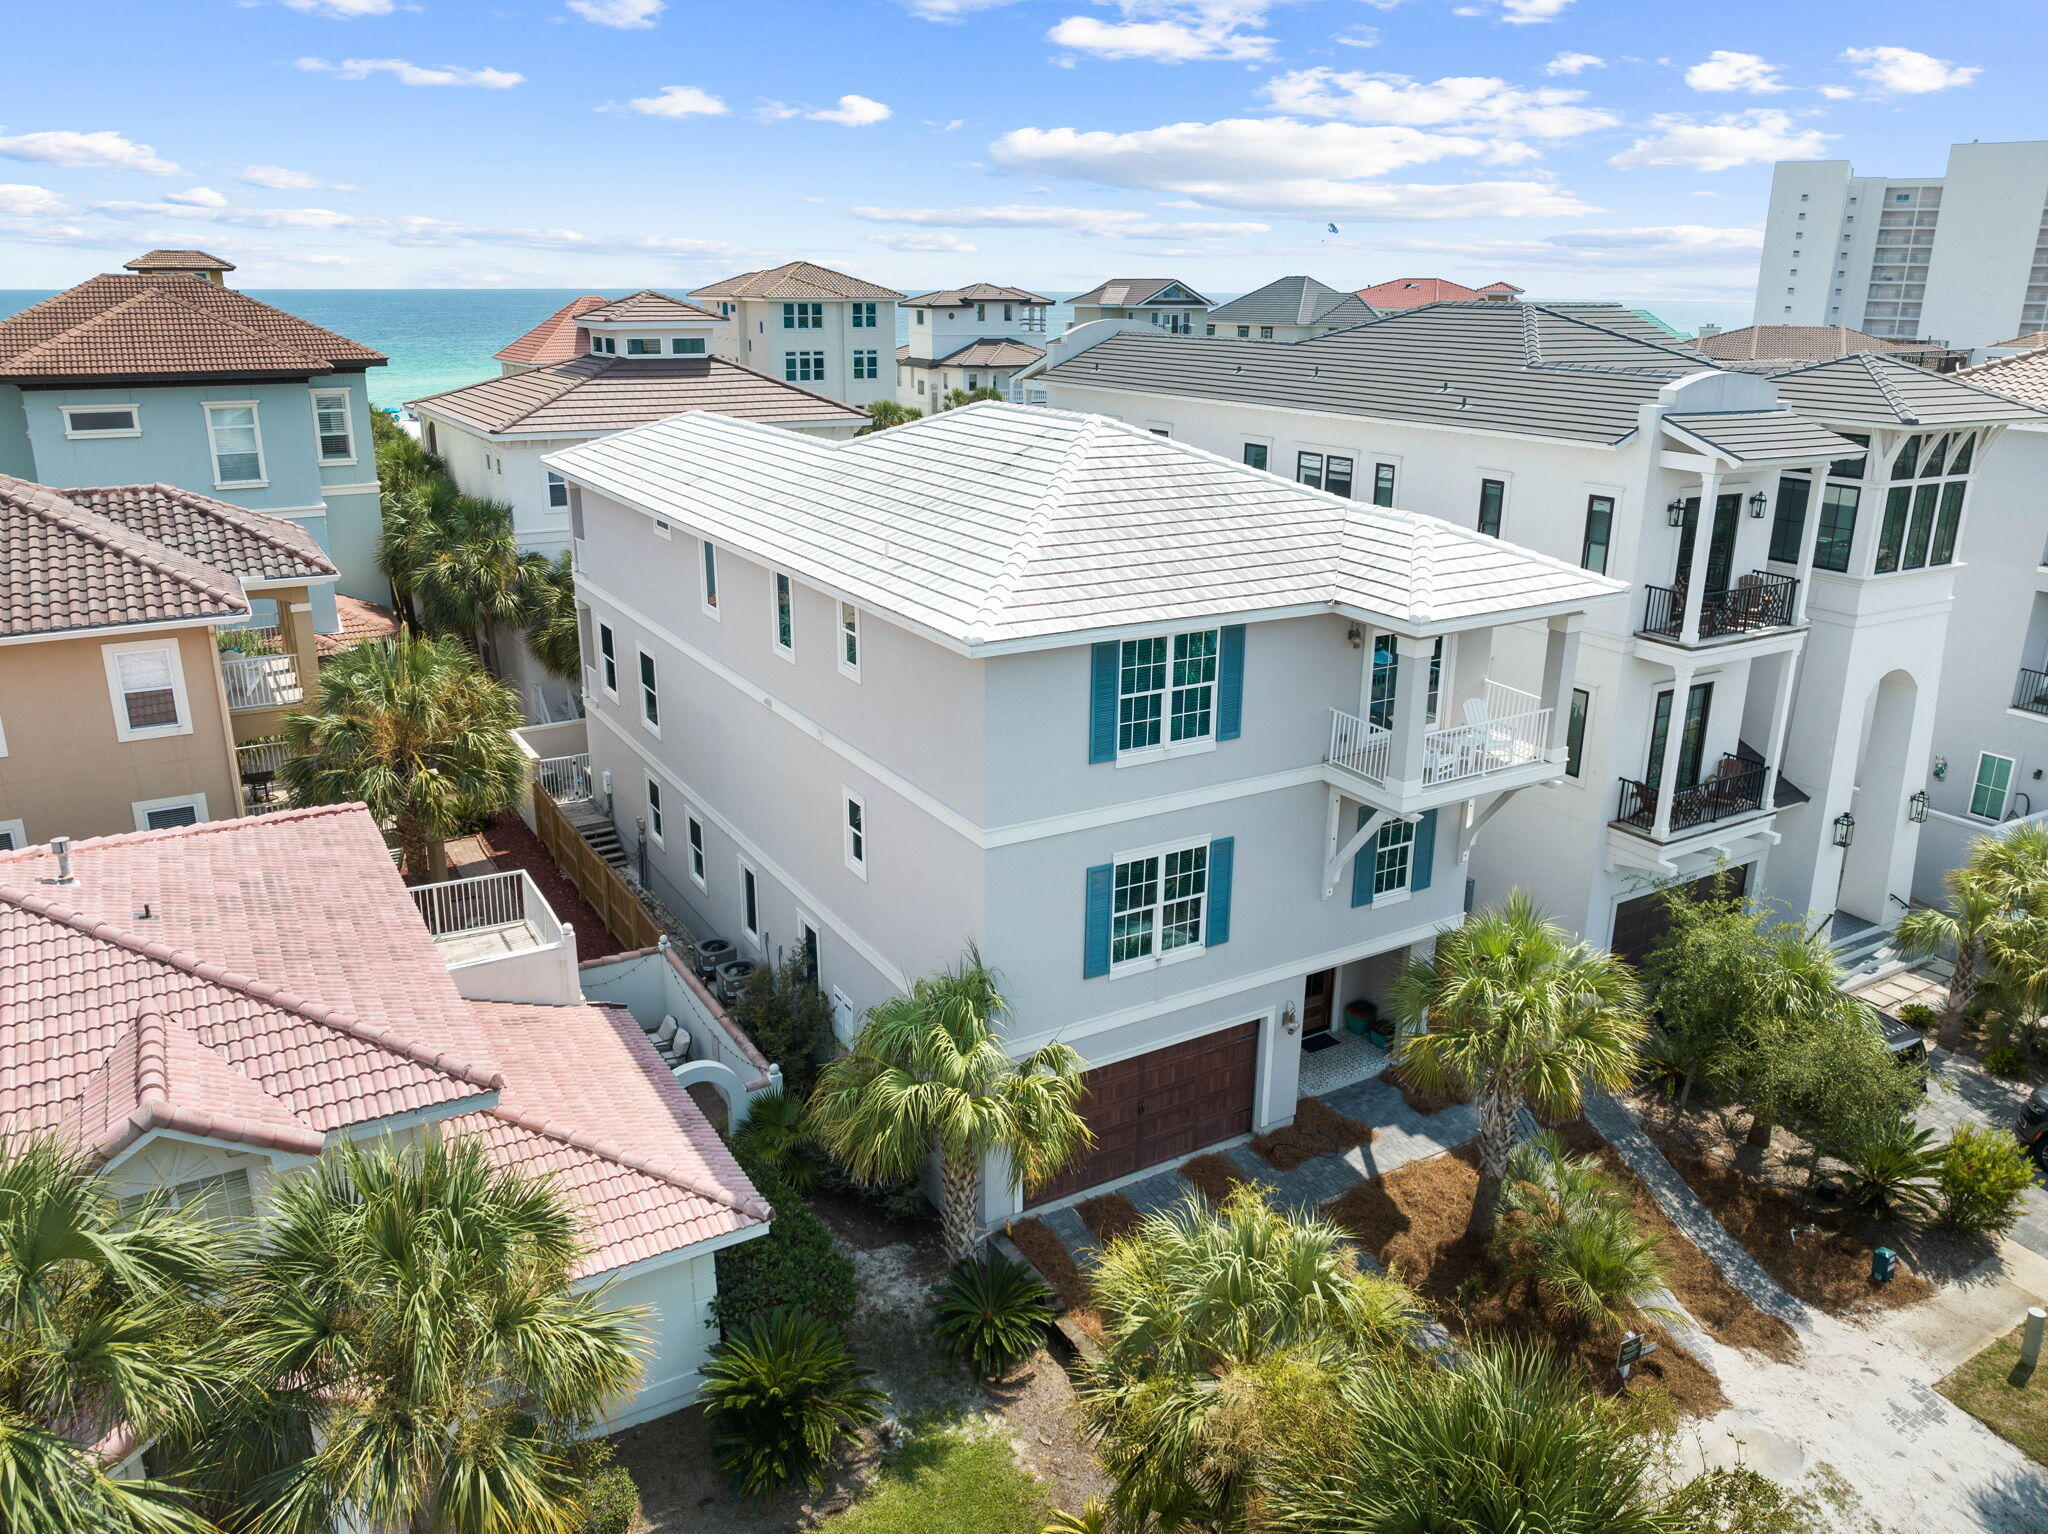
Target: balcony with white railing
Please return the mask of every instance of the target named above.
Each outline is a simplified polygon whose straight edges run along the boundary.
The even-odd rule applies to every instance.
[[[1537,782],[1559,774],[1562,764],[1550,757],[1554,709],[1543,705],[1537,696],[1489,679],[1484,683],[1481,696],[1464,701],[1457,710],[1459,721],[1424,730],[1418,757],[1411,760],[1394,729],[1340,709],[1331,709],[1327,765],[1336,770],[1339,787],[1372,786],[1371,799],[1403,811],[1451,801],[1479,792]]]
[[[561,921],[525,870],[511,870],[412,887],[409,894],[464,996],[474,999],[568,1004],[580,997],[573,929]]]
[[[239,711],[294,706],[304,701],[305,691],[296,657],[290,654],[233,655],[222,652],[221,667],[229,709]]]
[[[291,807],[291,798],[282,778],[284,764],[294,753],[284,740],[268,740],[241,745],[236,748],[237,771],[243,815],[258,815]]]

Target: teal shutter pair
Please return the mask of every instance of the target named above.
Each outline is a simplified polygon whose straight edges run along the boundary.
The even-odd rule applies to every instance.
[[[1412,850],[1409,890],[1418,893],[1429,888],[1433,872],[1433,856],[1438,812],[1432,809],[1421,816],[1416,824]],[[1354,854],[1351,905],[1357,907],[1371,905],[1374,893],[1376,853],[1387,826],[1383,825],[1380,832]],[[1369,815],[1368,808],[1360,806],[1357,825],[1362,827]]]
[[[1118,752],[1121,642],[1111,640],[1093,644],[1089,725],[1089,762],[1095,763],[1115,762]],[[1245,625],[1222,626],[1219,635],[1216,704],[1215,739],[1219,741],[1237,740],[1241,734]]]
[[[1084,957],[1084,979],[1106,975],[1110,970],[1114,864],[1089,867],[1086,874]],[[1216,947],[1229,941],[1234,858],[1234,837],[1216,837],[1208,844],[1207,887],[1203,940],[1205,947]]]

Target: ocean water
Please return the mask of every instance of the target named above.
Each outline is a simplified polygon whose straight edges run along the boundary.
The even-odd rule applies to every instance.
[[[585,290],[479,289],[377,289],[247,290],[252,296],[385,353],[391,364],[368,371],[368,386],[372,402],[385,407],[498,374],[492,354]],[[1748,303],[1682,300],[1632,301],[1623,296],[1620,301],[1649,311],[1679,331],[1690,334],[1708,322],[1731,328],[1749,323]],[[0,319],[51,295],[48,291],[0,290]],[[1063,302],[1048,314],[1049,333],[1058,334],[1072,315]],[[1237,294],[1210,294],[1220,304]],[[898,345],[905,339],[899,324]]]

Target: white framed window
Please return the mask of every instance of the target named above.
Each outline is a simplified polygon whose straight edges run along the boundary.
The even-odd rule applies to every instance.
[[[1983,751],[1979,757],[1969,808],[1973,816],[1993,821],[2002,821],[2006,812],[2015,764],[2014,758]]]
[[[849,305],[850,323],[851,328],[878,328],[878,308],[876,302],[855,302]],[[921,310],[918,318],[923,319]]]
[[[847,868],[863,879],[867,877],[866,853],[867,849],[865,798],[848,790],[843,790],[842,820],[843,854]]]
[[[773,575],[773,644],[777,653],[787,660],[794,661],[793,634],[793,586],[789,575],[779,572]]]
[[[761,936],[758,877],[756,871],[743,859],[739,859],[742,901],[742,928],[748,937],[758,943]]]
[[[249,1175],[246,1170],[238,1169],[184,1181],[162,1190],[136,1194],[118,1200],[118,1211],[125,1216],[135,1214],[155,1198],[177,1211],[191,1210],[209,1224],[238,1229],[251,1224],[256,1216]]]
[[[708,890],[703,824],[695,815],[686,815],[686,828],[688,844],[688,869],[691,878],[700,890]]]
[[[18,850],[29,845],[25,829],[25,821],[18,819],[0,820],[0,851]]]
[[[139,406],[134,404],[94,404],[59,407],[64,421],[64,433],[67,439],[134,437],[141,435],[139,420]]]
[[[641,695],[642,723],[647,729],[658,737],[660,733],[660,708],[655,657],[636,646],[638,677]]]
[[[311,397],[314,414],[319,461],[324,465],[352,464],[356,459],[349,395],[345,389],[313,391]]]
[[[641,356],[660,355],[662,351],[662,343],[660,338],[636,338],[627,339],[627,355]]]
[[[136,831],[149,831],[169,829],[196,824],[208,818],[205,794],[192,794],[135,802],[131,805]]]
[[[717,552],[713,542],[704,539],[701,543],[700,578],[700,594],[704,613],[715,619],[719,617]]]
[[[1416,823],[1411,821],[1390,820],[1384,823],[1375,841],[1373,890],[1375,899],[1398,893],[1404,894],[1409,891],[1412,878]]]
[[[646,781],[647,795],[647,827],[650,838],[658,846],[665,846],[665,826],[660,784],[650,776]]]
[[[257,402],[209,402],[204,407],[216,488],[259,487],[267,484],[261,438]]]
[[[178,645],[173,641],[146,641],[102,646],[118,740],[125,742],[192,733],[193,728]]]
[[[600,674],[602,690],[613,699],[618,698],[618,673],[616,637],[611,627],[605,624],[598,624],[600,658]]]
[[[874,380],[879,378],[879,351],[875,349],[857,349],[852,352],[852,377],[856,380]]]
[[[840,672],[857,681],[860,677],[860,611],[853,603],[840,602],[840,651],[838,664]]]
[[[821,350],[809,350],[784,353],[784,372],[786,381],[809,383],[823,382],[825,378],[825,353]]]
[[[655,536],[664,540],[671,540],[673,529],[671,523],[664,519],[657,517],[651,519],[651,528]]]
[[[1178,957],[1190,957],[1202,951],[1208,890],[1209,841],[1121,854],[1113,864],[1110,942],[1111,972],[1151,966]]]
[[[670,343],[671,355],[705,355],[707,351],[707,343],[704,337],[672,337]]]
[[[783,324],[784,329],[822,329],[824,324],[822,302],[800,302],[782,304]]]
[[[1173,635],[1160,635],[1121,642],[1119,660],[1118,755],[1125,755],[1214,739],[1220,629],[1206,629]]]
[[[547,503],[551,510],[566,510],[570,505],[569,485],[564,477],[553,471],[546,471]]]

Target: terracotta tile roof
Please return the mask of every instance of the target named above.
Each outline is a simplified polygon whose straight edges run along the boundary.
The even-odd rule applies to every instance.
[[[1704,355],[1721,361],[1754,360],[1821,361],[1863,352],[1886,353],[1947,354],[1949,350],[1927,342],[1879,337],[1844,326],[1753,325],[1696,338],[1691,344]]]
[[[55,884],[56,861],[45,847],[0,854],[0,1127],[59,1129],[106,1156],[156,1127],[310,1154],[333,1130],[426,1107],[477,1103],[447,1120],[448,1132],[478,1137],[498,1164],[554,1173],[584,1214],[589,1274],[763,1222],[771,1214],[632,1018],[597,1007],[482,1004],[461,997],[366,811],[358,805],[280,811],[269,816],[83,841],[72,848],[73,883]]]
[[[2037,331],[2021,334],[2003,341],[1992,343],[1987,349],[1993,350],[2016,349],[2032,350],[2048,345],[2048,331]]]
[[[691,291],[690,298],[785,300],[826,299],[874,299],[899,300],[905,296],[895,290],[804,261],[795,261],[773,268],[747,272]]]
[[[343,594],[337,595],[336,602],[341,628],[336,634],[315,634],[316,654],[323,659],[346,651],[364,643],[395,637],[400,623],[391,609]]]
[[[566,360],[581,353],[574,321],[582,314],[611,302],[600,295],[583,295],[560,308],[545,320],[496,353],[493,360],[535,366]]]
[[[2030,405],[2048,407],[2048,344],[2042,344],[2031,350],[1963,369],[1955,377]],[[2044,343],[2048,343],[2048,333],[2043,335]]]
[[[197,622],[249,613],[250,606],[234,576],[153,539],[50,488],[0,474],[0,635],[57,634],[76,630],[187,619]]]
[[[248,582],[336,575],[338,571],[309,532],[293,521],[245,509],[166,484],[69,489],[63,492],[65,498],[202,563]]]
[[[1401,278],[1386,281],[1356,290],[1356,296],[1374,308],[1384,310],[1406,309],[1436,302],[1482,300],[1488,292],[1521,292],[1509,284],[1499,282],[1475,289],[1447,279],[1431,278]]]
[[[585,312],[583,318],[591,321],[609,323],[653,322],[679,320],[699,320],[725,324],[726,317],[656,290],[644,289]]]
[[[236,270],[235,265],[203,251],[188,249],[156,249],[122,264],[125,269],[136,272],[205,270],[227,272]]]
[[[927,308],[965,307],[977,303],[1004,302],[1034,306],[1049,306],[1055,301],[1048,297],[1018,288],[986,283],[977,283],[954,289],[934,291],[904,300],[904,307]]]
[[[102,274],[0,321],[0,379],[37,381],[241,377],[307,377],[336,370],[382,365],[388,360],[380,353],[203,278],[172,273]]]
[[[484,432],[567,437],[602,435],[697,409],[772,424],[866,421],[865,413],[806,388],[716,357],[586,357],[491,379],[409,402],[409,406]]]

